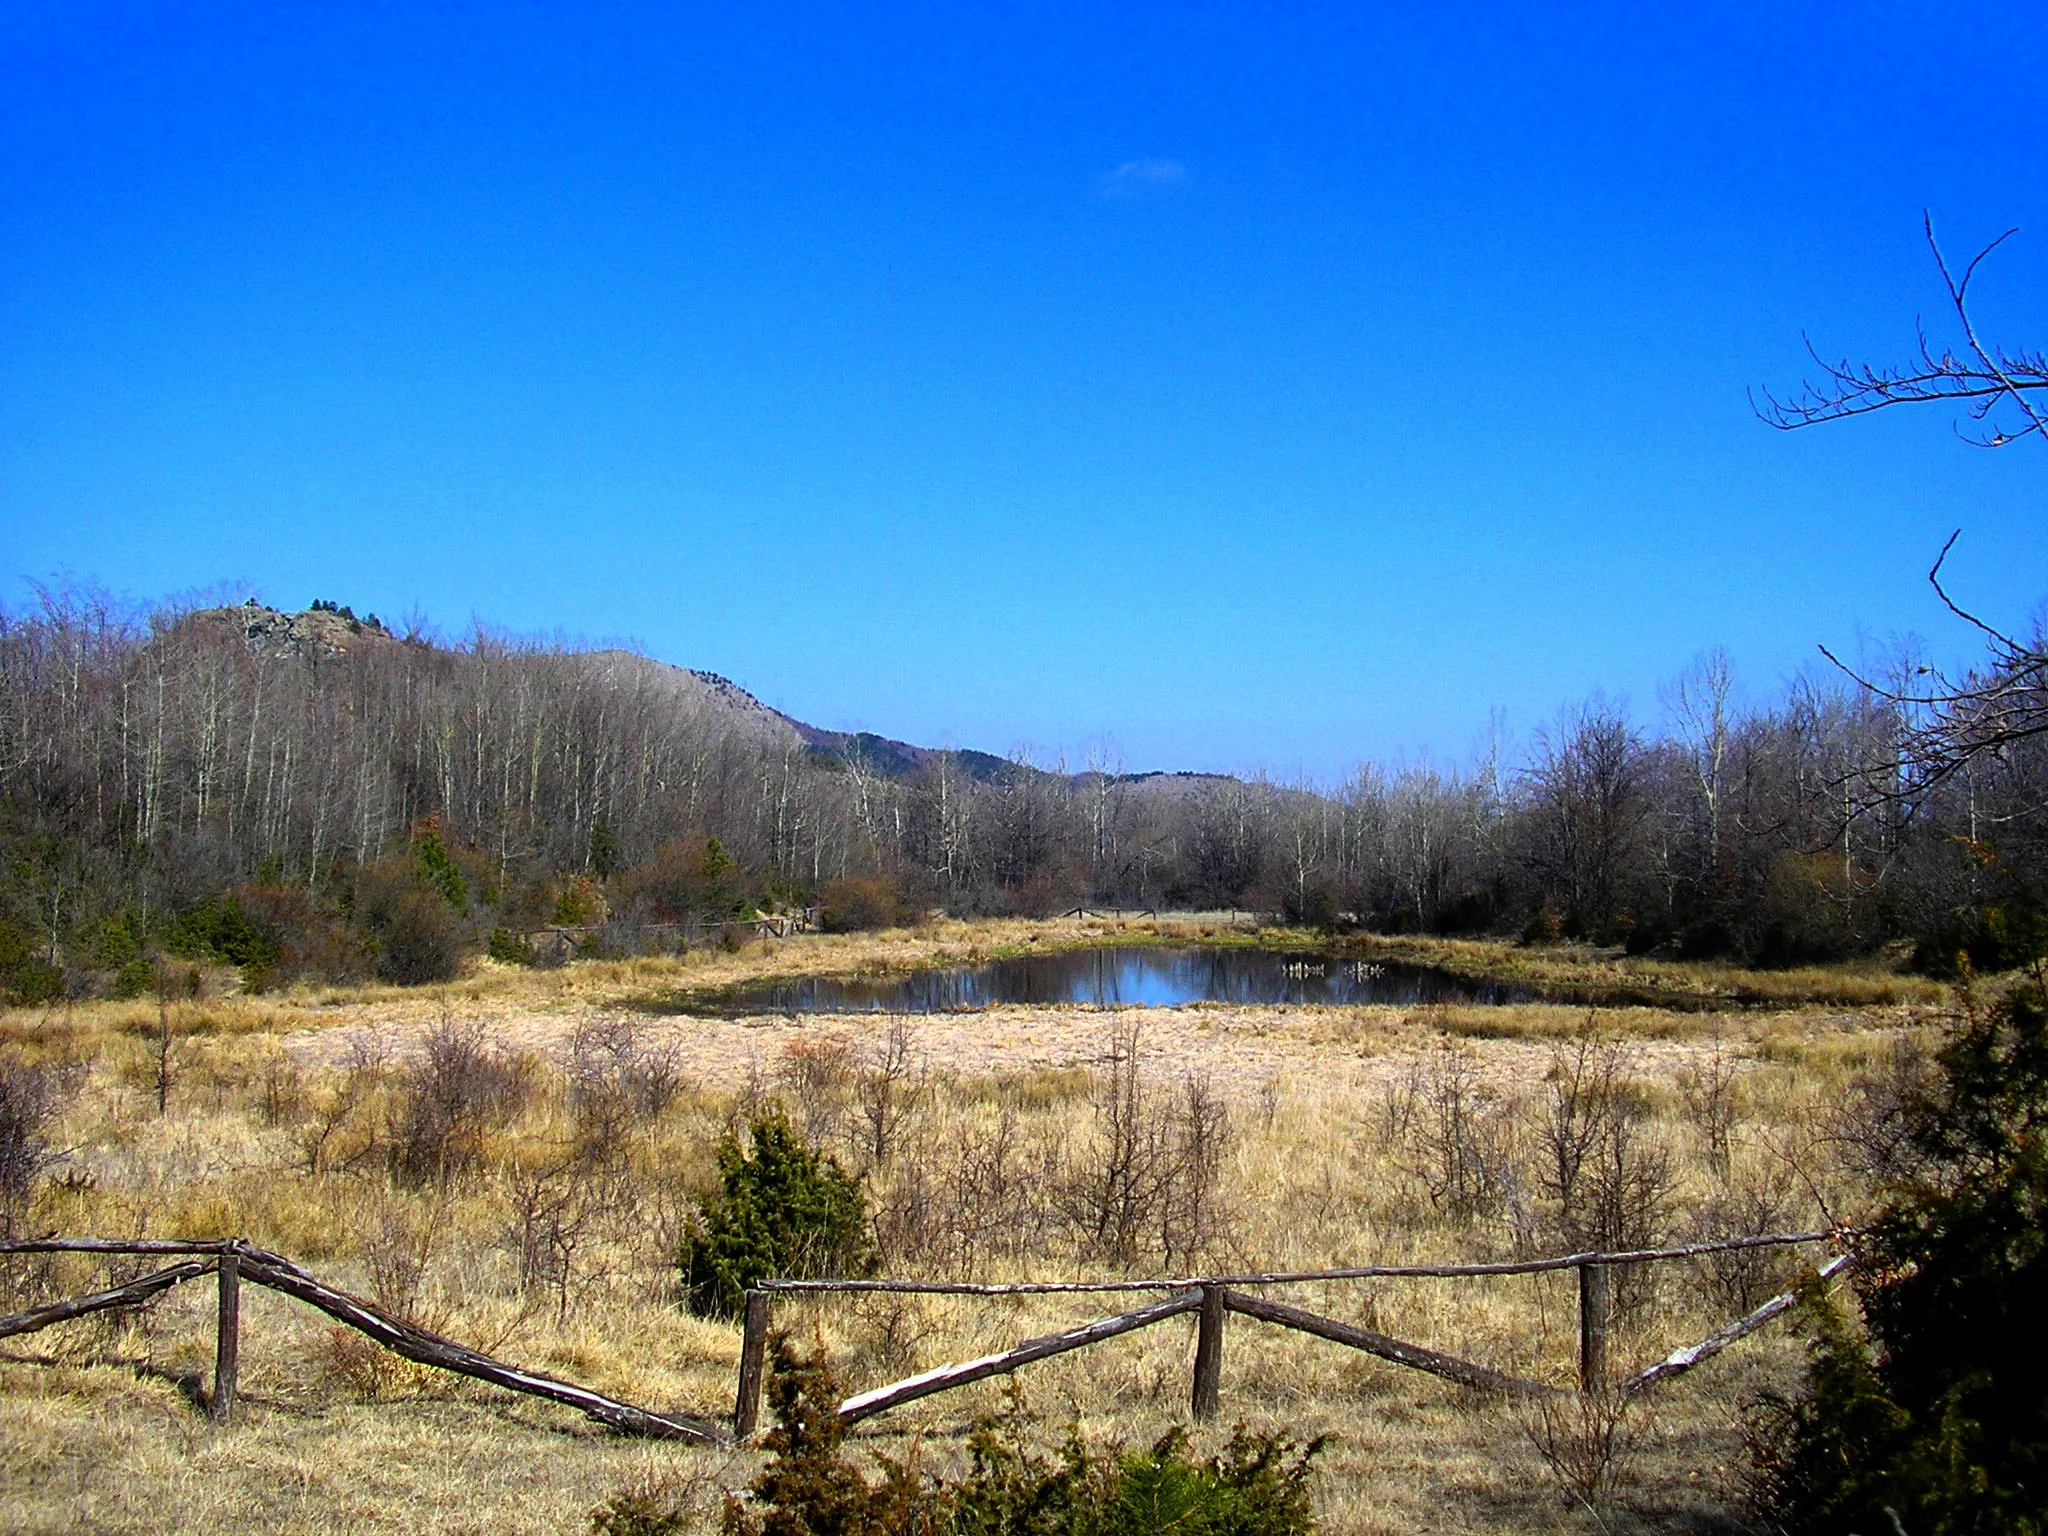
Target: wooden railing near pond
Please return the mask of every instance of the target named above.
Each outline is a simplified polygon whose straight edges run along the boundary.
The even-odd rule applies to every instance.
[[[215,1421],[228,1422],[237,1396],[240,1343],[240,1285],[245,1280],[294,1298],[415,1362],[571,1407],[618,1432],[712,1446],[747,1439],[757,1428],[773,1297],[810,1294],[885,1293],[990,1297],[1166,1292],[1148,1305],[1024,1342],[1006,1351],[933,1369],[850,1397],[839,1405],[839,1418],[848,1425],[909,1403],[1187,1314],[1198,1314],[1190,1409],[1199,1420],[1219,1412],[1225,1318],[1231,1313],[1286,1327],[1478,1390],[1532,1396],[1561,1395],[1569,1389],[1522,1378],[1249,1292],[1275,1286],[1371,1279],[1451,1279],[1577,1271],[1579,1285],[1578,1391],[1634,1396],[1689,1370],[1763,1327],[1795,1305],[1796,1291],[1783,1292],[1721,1329],[1616,1383],[1608,1365],[1611,1272],[1621,1266],[1674,1261],[1730,1251],[1844,1241],[1847,1230],[1754,1235],[1652,1250],[1578,1253],[1534,1260],[1446,1265],[1402,1265],[1154,1279],[993,1283],[876,1279],[766,1280],[746,1293],[738,1384],[730,1434],[711,1420],[643,1408],[550,1375],[509,1364],[427,1330],[324,1283],[289,1260],[238,1238],[180,1240],[49,1237],[0,1241],[0,1254],[72,1253],[175,1258],[170,1266],[103,1290],[0,1317],[0,1339],[97,1313],[143,1305],[175,1286],[213,1273],[217,1288],[214,1385],[206,1404]],[[1818,1268],[1822,1280],[1841,1272],[1850,1261],[1845,1253]]]
[[[1249,1288],[1369,1279],[1451,1279],[1577,1271],[1579,1298],[1578,1391],[1635,1396],[1706,1361],[1793,1307],[1798,1293],[1786,1290],[1698,1343],[1681,1349],[1616,1384],[1608,1364],[1612,1270],[1621,1266],[1665,1262],[1741,1250],[1843,1241],[1850,1233],[1834,1230],[1753,1235],[1659,1249],[1577,1253],[1533,1260],[1445,1265],[1362,1266],[1344,1269],[1110,1281],[986,1283],[866,1279],[766,1280],[747,1293],[733,1429],[742,1440],[757,1429],[772,1297],[809,1294],[877,1293],[978,1296],[1168,1292],[1166,1299],[970,1361],[945,1365],[848,1398],[839,1406],[839,1418],[849,1424],[921,1398],[991,1377],[1190,1312],[1199,1314],[1190,1405],[1196,1419],[1212,1418],[1219,1410],[1225,1317],[1231,1312],[1296,1330],[1479,1390],[1534,1396],[1561,1394],[1566,1389],[1522,1378],[1247,1292]],[[1819,1268],[1820,1279],[1831,1278],[1849,1264],[1845,1254]]]
[[[325,1284],[286,1259],[238,1239],[163,1240],[48,1237],[0,1242],[0,1253],[80,1252],[113,1255],[184,1255],[185,1261],[110,1290],[0,1318],[0,1339],[90,1313],[139,1304],[177,1284],[214,1272],[218,1285],[214,1386],[207,1405],[217,1422],[228,1420],[238,1392],[240,1292],[243,1279],[277,1291],[312,1306],[406,1359],[572,1407],[620,1433],[722,1445],[729,1439],[722,1427],[703,1420],[651,1411],[543,1373],[513,1366],[424,1329]]]
[[[683,921],[647,922],[608,921],[596,924],[555,924],[519,931],[518,938],[531,949],[548,952],[550,960],[572,956],[579,944],[613,933],[643,944],[652,939],[670,941],[687,940],[715,944],[730,935],[781,939],[818,930],[820,908],[813,906],[795,911],[748,918],[722,917],[716,914],[702,914]]]

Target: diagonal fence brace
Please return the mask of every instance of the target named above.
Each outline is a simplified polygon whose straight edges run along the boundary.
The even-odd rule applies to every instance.
[[[678,1415],[663,1415],[542,1373],[513,1366],[386,1314],[368,1303],[327,1286],[280,1256],[257,1249],[245,1249],[239,1260],[240,1277],[295,1298],[360,1331],[393,1352],[417,1362],[575,1408],[608,1427],[626,1434],[712,1445],[730,1443],[723,1429],[709,1422]]]
[[[214,1268],[212,1263],[193,1260],[178,1264],[113,1288],[0,1317],[0,1338],[29,1333],[65,1321],[103,1311],[139,1305],[174,1286],[200,1277]]]
[[[1145,1308],[1099,1320],[1074,1329],[1030,1340],[1010,1350],[965,1362],[947,1365],[847,1399],[839,1406],[838,1417],[846,1425],[923,1397],[996,1375],[1010,1373],[1024,1365],[1091,1345],[1193,1310],[1201,1306],[1201,1292],[1192,1289]]]
[[[1525,1395],[1554,1395],[1559,1388],[1519,1378],[1468,1361],[1279,1302],[1226,1289],[1223,1304],[1229,1310],[1306,1333],[1479,1390]]]

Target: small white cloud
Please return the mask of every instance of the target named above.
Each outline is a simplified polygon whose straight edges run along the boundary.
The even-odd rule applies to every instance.
[[[1104,176],[1102,188],[1104,195],[1115,196],[1150,189],[1161,189],[1187,180],[1187,168],[1176,159],[1129,159]]]

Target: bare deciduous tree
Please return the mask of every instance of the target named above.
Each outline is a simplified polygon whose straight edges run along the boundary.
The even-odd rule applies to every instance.
[[[1971,285],[1982,263],[2018,230],[2008,230],[1986,245],[1958,273],[1942,249],[1928,214],[1922,222],[1961,344],[1938,347],[1920,327],[1915,357],[1901,366],[1824,360],[1809,342],[1808,349],[1824,376],[1784,399],[1764,391],[1757,413],[1772,426],[1789,431],[1905,405],[1949,404],[1960,408],[1972,426],[1957,431],[1973,447],[2001,448],[2026,438],[2048,438],[2048,414],[2037,392],[2048,389],[2048,355],[2024,348],[2011,350],[1983,338],[1971,309]],[[1904,711],[1908,724],[1887,778],[1875,783],[1877,801],[1924,793],[1984,756],[2048,733],[2048,643],[2040,633],[2016,636],[1986,623],[1951,599],[1939,573],[1958,535],[1950,535],[1928,576],[1945,607],[1982,635],[1989,653],[1982,665],[1957,678],[1923,667],[1908,682],[1893,686],[1852,671],[1823,647],[1824,654],[1869,690]]]
[[[1564,714],[1554,729],[1543,733],[1527,780],[1536,811],[1534,851],[1538,863],[1565,893],[1575,924],[1592,936],[1607,938],[1622,916],[1627,872],[1638,855],[1638,841],[1646,813],[1643,742],[1619,709],[1597,699]]]
[[[1574,1036],[1554,1044],[1537,1121],[1537,1139],[1542,1151],[1541,1181],[1554,1206],[1557,1235],[1567,1248],[1582,1251],[1617,1251],[1655,1247],[1672,1210],[1676,1176],[1670,1152],[1654,1135],[1648,1105],[1631,1076],[1633,1057],[1628,1048],[1603,1037],[1591,1012]],[[1625,1316],[1641,1305],[1654,1278],[1645,1266],[1623,1266],[1614,1275],[1616,1316]]]
[[[1710,1170],[1723,1180],[1729,1175],[1735,1128],[1740,1111],[1738,1059],[1718,1039],[1704,1061],[1683,1067],[1678,1077],[1680,1100],[1686,1116],[1703,1141]]]
[[[930,1087],[927,1069],[915,1049],[910,1020],[901,1014],[893,1016],[881,1040],[866,1052],[855,1070],[853,1094],[863,1133],[863,1152],[874,1165],[886,1165],[906,1126],[924,1104]]]
[[[1983,425],[1981,433],[1964,433],[1965,441],[1987,448],[2003,447],[2023,437],[2048,435],[2048,419],[2034,400],[2034,392],[2048,389],[2048,358],[2036,351],[2008,351],[1981,338],[1969,307],[1969,287],[1983,261],[2018,230],[2009,229],[1981,249],[1957,275],[1943,252],[1928,213],[1923,220],[1924,233],[1945,287],[1950,308],[1961,335],[1962,349],[1935,346],[1921,327],[1914,359],[1904,365],[1882,366],[1845,360],[1829,363],[1808,341],[1808,350],[1824,376],[1784,399],[1765,391],[1757,412],[1768,424],[1786,431],[1861,415],[1904,404],[1950,403],[1961,406],[1971,421]],[[2001,408],[2010,412],[2013,419],[2000,421]]]
[[[1432,1205],[1452,1218],[1463,1220],[1492,1214],[1503,1204],[1502,1174],[1510,1132],[1506,1106],[1499,1095],[1482,1082],[1472,1050],[1447,1037],[1415,1061],[1389,1100],[1389,1125],[1409,1148],[1408,1172],[1420,1181]]]
[[[784,1048],[776,1072],[777,1084],[792,1103],[805,1139],[815,1148],[836,1139],[843,1123],[855,1070],[855,1051],[850,1042],[838,1038],[798,1039]]]
[[[1116,1263],[1129,1263],[1150,1247],[1168,1261],[1193,1259],[1220,1236],[1223,1223],[1216,1190],[1229,1137],[1228,1115],[1210,1085],[1198,1078],[1185,1078],[1172,1090],[1147,1080],[1140,1028],[1135,1024],[1117,1027],[1098,1066],[1094,1140],[1074,1150],[1056,1194],[1067,1219],[1089,1248]]]
[[[399,1073],[390,1129],[389,1155],[394,1175],[406,1184],[444,1184],[476,1169],[483,1162],[487,1133],[509,1120],[524,1103],[531,1084],[526,1065],[490,1046],[480,1022],[458,1023],[446,1016],[426,1037],[422,1055]]]

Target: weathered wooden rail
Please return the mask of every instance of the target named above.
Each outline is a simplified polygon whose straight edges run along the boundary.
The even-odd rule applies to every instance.
[[[1579,1392],[1638,1395],[1701,1364],[1791,1309],[1797,1293],[1788,1290],[1707,1337],[1616,1383],[1608,1361],[1611,1277],[1615,1268],[1756,1248],[1843,1241],[1846,1231],[1814,1231],[1733,1238],[1660,1249],[1576,1253],[1532,1260],[1440,1265],[1390,1265],[1153,1279],[995,1283],[878,1279],[766,1280],[747,1292],[731,1435],[710,1420],[644,1408],[553,1376],[506,1363],[418,1326],[323,1282],[281,1256],[237,1238],[180,1240],[49,1237],[0,1241],[0,1254],[70,1253],[175,1258],[170,1266],[106,1289],[0,1317],[0,1339],[98,1313],[143,1305],[174,1287],[213,1273],[217,1288],[214,1385],[206,1404],[215,1421],[228,1422],[238,1394],[241,1284],[247,1281],[301,1301],[407,1359],[576,1409],[619,1433],[716,1446],[754,1434],[758,1421],[773,1297],[809,1294],[885,1293],[987,1297],[1053,1295],[1167,1293],[1145,1306],[1025,1341],[1006,1351],[940,1367],[848,1397],[837,1414],[846,1424],[1190,1313],[1198,1318],[1190,1406],[1196,1419],[1213,1418],[1220,1409],[1225,1320],[1231,1313],[1305,1333],[1475,1390],[1529,1396],[1563,1395],[1570,1389],[1521,1377],[1253,1293],[1253,1288],[1366,1279],[1451,1279],[1578,1271]],[[1847,1267],[1846,1254],[1819,1267],[1823,1280]]]
[[[742,1440],[757,1430],[772,1297],[807,1294],[885,1293],[982,1297],[1169,1292],[1163,1301],[1025,1342],[1007,1351],[937,1368],[846,1398],[838,1416],[849,1424],[933,1394],[957,1388],[1188,1313],[1198,1316],[1190,1406],[1196,1419],[1209,1419],[1219,1412],[1225,1318],[1233,1313],[1306,1333],[1476,1390],[1533,1396],[1562,1395],[1567,1389],[1523,1378],[1248,1292],[1248,1288],[1367,1279],[1455,1279],[1577,1271],[1579,1298],[1578,1391],[1635,1396],[1696,1366],[1790,1310],[1797,1293],[1788,1290],[1694,1345],[1680,1349],[1617,1384],[1608,1363],[1612,1273],[1617,1267],[1680,1260],[1715,1253],[1843,1240],[1845,1231],[1812,1231],[1748,1236],[1658,1249],[1576,1253],[1532,1260],[1444,1265],[1377,1265],[1340,1269],[1107,1281],[989,1283],[870,1279],[766,1280],[747,1293],[732,1432]],[[1843,1255],[1819,1268],[1822,1279],[1838,1274],[1849,1261]]]
[[[814,906],[792,912],[747,918],[723,917],[716,914],[703,914],[684,921],[634,922],[612,922],[592,924],[552,924],[518,931],[521,941],[534,948],[553,948],[612,932],[621,932],[643,941],[650,937],[692,937],[714,943],[731,933],[778,939],[818,929],[820,909]]]
[[[0,1253],[84,1253],[108,1255],[185,1255],[185,1261],[108,1290],[0,1318],[0,1337],[30,1332],[91,1313],[140,1305],[176,1285],[212,1273],[217,1276],[215,1373],[207,1408],[217,1423],[230,1419],[238,1391],[241,1281],[247,1280],[308,1304],[407,1359],[574,1408],[620,1433],[719,1445],[729,1440],[722,1427],[699,1418],[655,1412],[544,1373],[511,1365],[386,1313],[373,1304],[329,1286],[285,1258],[238,1239],[136,1240],[47,1237],[0,1242]]]

